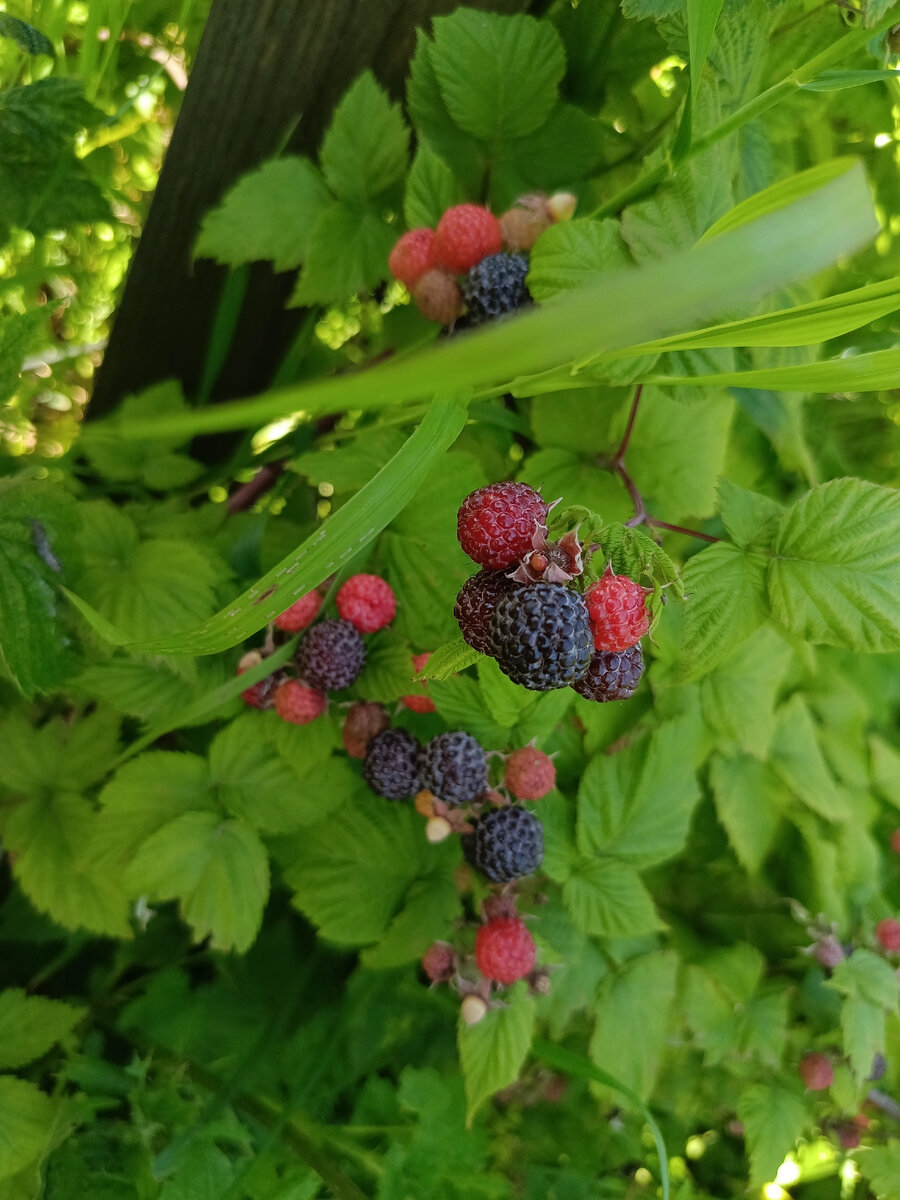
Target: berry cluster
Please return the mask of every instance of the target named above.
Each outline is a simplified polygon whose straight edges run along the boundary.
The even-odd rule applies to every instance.
[[[281,718],[293,724],[305,725],[322,715],[328,707],[328,692],[346,689],[355,682],[365,665],[366,649],[362,635],[377,632],[393,620],[396,610],[396,598],[389,584],[378,575],[359,574],[349,577],[335,596],[338,617],[318,620],[323,598],[317,590],[302,596],[274,621],[275,628],[288,634],[308,630],[300,644],[294,660],[295,674],[288,671],[274,673],[244,691],[241,696],[250,707],[275,710]],[[242,658],[237,671],[243,673],[263,660],[262,651],[251,651]]]
[[[442,325],[452,325],[465,311],[467,324],[477,325],[515,311],[533,302],[525,284],[529,266],[527,255],[545,228],[555,221],[569,217],[574,210],[574,197],[563,193],[548,199],[542,195],[525,196],[499,218],[477,204],[458,204],[445,211],[434,230],[420,226],[400,236],[387,261],[392,275],[408,288],[423,316]]]
[[[458,540],[464,550],[482,569],[462,586],[453,609],[466,643],[495,659],[508,678],[531,690],[544,691],[571,686],[586,699],[601,702],[633,696],[644,669],[640,640],[650,629],[644,588],[628,577],[614,574],[609,565],[601,578],[580,593],[575,582],[582,573],[582,548],[574,531],[555,542],[547,541],[549,507],[539,493],[523,483],[503,482],[478,489],[465,499],[458,512]]]

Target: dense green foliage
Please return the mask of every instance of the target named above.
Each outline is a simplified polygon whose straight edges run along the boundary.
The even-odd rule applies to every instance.
[[[136,27],[128,5],[38,5],[0,18],[1,403],[8,457],[0,481],[0,810],[0,1200],[141,1200],[459,1197],[728,1197],[882,1200],[900,1195],[898,958],[876,940],[875,924],[900,912],[900,859],[889,844],[900,810],[900,493],[899,89],[891,40],[900,9],[743,0],[556,0],[540,20],[459,10],[420,34],[402,107],[365,72],[339,103],[316,162],[284,154],[242,179],[197,230],[196,253],[237,269],[259,259],[298,273],[292,303],[307,310],[273,387],[245,400],[198,406],[175,379],[123,400],[112,417],[76,426],[94,360],[45,353],[100,338],[163,143],[153,96],[169,87],[121,34],[129,28],[192,49],[200,13],[145,1]],[[427,652],[431,716],[398,709],[394,721],[422,737],[465,728],[493,751],[536,744],[556,757],[557,789],[533,806],[546,831],[544,872],[519,888],[551,989],[515,985],[480,1023],[466,1027],[451,992],[424,986],[417,961],[436,937],[471,948],[486,884],[463,866],[457,838],[432,846],[415,809],[374,797],[340,738],[346,700],[397,701],[415,690],[410,654]],[[610,562],[652,590],[648,672],[633,701],[591,705],[569,690],[528,693],[458,639],[452,601],[471,568],[456,543],[456,508],[471,489],[514,476],[563,501],[553,520],[595,546],[588,579]],[[530,257],[535,310],[486,330],[441,338],[386,271],[396,237],[465,199],[502,211],[526,191],[575,192],[577,215],[543,232]],[[399,597],[395,622],[371,638],[364,674],[308,727],[242,706],[240,692],[293,654],[295,638],[238,680],[237,663],[297,596],[336,585],[360,569],[384,575]],[[194,433],[240,430],[230,460],[212,467],[190,453]],[[812,1050],[829,1056],[835,1079],[826,1091],[805,1091],[798,1064]],[[234,494],[264,467],[271,485],[245,505]],[[823,966],[820,945],[838,940],[838,962]]]

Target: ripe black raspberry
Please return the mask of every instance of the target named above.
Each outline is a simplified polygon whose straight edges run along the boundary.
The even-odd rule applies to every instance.
[[[425,748],[422,760],[422,776],[423,786],[439,799],[453,805],[461,805],[477,799],[487,788],[487,760],[484,751],[476,739],[467,733],[459,731],[443,733],[433,738]]]
[[[482,570],[467,580],[458,594],[454,608],[454,614],[465,641],[476,650],[487,655],[492,655],[490,639],[490,621],[497,601],[503,596],[524,586],[509,578],[503,571]]]
[[[362,637],[348,620],[331,619],[320,622],[311,627],[300,646],[296,661],[303,680],[309,685],[324,690],[338,690],[348,687],[357,679],[365,664],[366,652]]]
[[[514,311],[533,302],[525,283],[529,267],[528,259],[522,254],[497,253],[484,258],[469,270],[463,290],[470,319],[475,323],[480,323]]]
[[[371,789],[387,799],[398,800],[412,797],[421,789],[420,768],[421,747],[416,738],[403,729],[389,729],[378,734],[369,742],[363,763],[363,774]]]
[[[541,582],[501,598],[496,604],[491,622],[491,648],[501,670],[515,682],[532,690],[546,691],[572,684],[586,672],[594,652],[593,639],[587,609],[580,595],[561,584]]]
[[[600,651],[595,653],[584,676],[571,686],[587,700],[601,702],[628,699],[634,695],[644,670],[644,662],[640,643],[620,652]]]
[[[461,836],[462,847],[465,858],[492,882],[503,883],[528,875],[539,867],[543,858],[543,828],[539,819],[526,809],[514,806],[505,806],[486,811],[475,823],[474,832]]]

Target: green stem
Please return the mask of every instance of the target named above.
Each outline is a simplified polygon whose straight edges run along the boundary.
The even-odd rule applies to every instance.
[[[871,29],[857,28],[845,35],[832,45],[736,110],[717,125],[695,139],[678,165],[682,164],[707,149],[768,110],[827,68],[831,67],[891,28],[898,20],[896,8],[892,8],[891,13]],[[674,172],[674,164],[667,160],[639,176],[590,215],[595,218],[614,216],[631,203],[650,194]]]

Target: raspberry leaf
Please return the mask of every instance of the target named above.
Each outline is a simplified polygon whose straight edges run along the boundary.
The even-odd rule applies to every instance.
[[[775,725],[774,705],[776,694],[793,658],[791,650],[783,639],[769,625],[764,625],[741,644],[709,674],[700,683],[701,704],[704,720],[721,741],[732,741],[743,750],[763,761],[767,756]]]
[[[775,615],[791,633],[806,640],[871,652],[882,652],[900,648],[900,615],[896,601],[900,585],[900,493],[870,482],[844,478],[819,485],[795,502],[781,518],[773,544],[774,557],[769,568],[769,594]]]
[[[535,1003],[523,983],[518,983],[506,994],[503,1005],[488,1012],[477,1024],[469,1026],[459,1018],[457,1037],[467,1101],[467,1127],[470,1127],[477,1112],[492,1095],[515,1081],[527,1057],[533,1035],[535,1016]]]
[[[758,872],[771,846],[783,814],[792,802],[787,788],[767,764],[748,754],[723,754],[714,754],[710,762],[710,785],[712,789],[718,818],[741,865],[752,875]]]
[[[585,858],[578,861],[562,886],[563,900],[578,928],[590,935],[603,938],[621,938],[653,933],[663,928],[651,896],[634,868],[614,859],[597,859]]]
[[[28,996],[23,989],[16,988],[0,991],[0,1067],[4,1070],[20,1067],[41,1057],[54,1045],[67,1037],[83,1015],[82,1011],[65,1003],[40,996]]]
[[[367,70],[358,77],[339,103],[323,141],[320,156],[322,171],[329,186],[338,197],[357,210],[372,205],[377,198],[396,186],[406,172],[409,134],[399,105],[391,103],[386,93],[377,83],[371,71]]]
[[[245,952],[256,938],[269,890],[269,869],[267,853],[256,833],[240,820],[224,820],[212,812],[188,812],[169,822],[143,842],[127,870],[127,882],[134,893],[145,894],[152,900],[178,900],[183,917],[191,926],[197,941],[209,937],[216,950]]]
[[[851,813],[847,796],[836,784],[826,764],[816,736],[816,728],[807,706],[800,695],[795,694],[778,712],[770,754],[771,765],[778,776],[805,805],[828,821],[837,822],[848,819]]]
[[[653,1089],[664,1050],[670,1011],[675,998],[678,958],[672,951],[662,951],[641,956],[631,962],[621,974],[609,976],[601,983],[596,1008],[596,1020],[589,1048],[591,1061],[618,1078],[628,1080],[630,1089],[646,1102]],[[599,1084],[593,1088],[607,1103],[615,1093]]]
[[[700,795],[693,767],[693,753],[700,731],[696,718],[683,717],[665,723],[650,736],[612,755],[600,753],[590,761],[582,776],[578,794],[577,845],[582,854],[612,855],[643,868],[677,854],[687,837],[691,814]]]
[[[538,128],[548,117],[558,98],[558,87],[565,70],[565,55],[558,35],[551,25],[520,15],[506,17],[462,8],[451,16],[435,19],[432,62],[449,115],[460,128],[480,139],[495,142],[523,136]]]
[[[299,795],[297,776],[269,742],[259,737],[256,713],[247,713],[228,724],[215,736],[209,751],[209,785],[218,802],[231,814],[261,832],[271,834],[291,832],[306,820],[315,820],[320,815],[319,808],[307,794],[305,805]],[[330,805],[340,799],[340,794],[322,786],[323,795]],[[305,815],[304,808],[312,810]]]
[[[454,174],[428,142],[424,141],[419,146],[407,177],[404,201],[404,218],[408,228],[428,227],[434,228],[445,211],[464,200],[464,194]]]
[[[422,670],[414,677],[418,680],[445,680],[478,662],[482,656],[465,642],[464,638],[460,637],[442,645],[432,653]]]
[[[737,646],[762,624],[769,612],[766,590],[766,562],[761,556],[744,552],[726,543],[711,546],[689,559],[682,573],[682,580],[687,598],[682,646],[683,674],[684,679],[695,679],[711,670]]]
[[[606,275],[629,265],[629,256],[620,234],[619,223],[613,220],[598,220],[583,218],[555,225],[545,230],[534,247],[527,283],[532,296],[538,301],[548,300],[560,292],[597,283]]]
[[[750,1186],[760,1187],[768,1180],[773,1179],[786,1154],[792,1150],[798,1137],[809,1126],[812,1116],[808,1105],[799,1093],[779,1084],[756,1084],[746,1089],[737,1102],[737,1113],[744,1127],[751,1167]]]
[[[33,1083],[10,1076],[0,1076],[0,1179],[7,1179],[20,1171],[44,1151],[53,1127],[54,1107],[50,1098]]]
[[[387,276],[387,260],[396,238],[396,229],[385,222],[379,212],[368,210],[361,212],[346,202],[338,201],[322,209],[310,233],[305,265],[290,301],[293,306],[309,306],[342,302],[347,296],[373,287]]]
[[[461,915],[461,904],[459,892],[451,877],[431,875],[425,879],[417,881],[410,887],[404,906],[393,919],[378,944],[363,951],[360,957],[363,965],[375,969],[388,969],[419,959],[435,940],[446,936],[448,925]]]
[[[775,534],[775,526],[784,512],[784,506],[766,496],[745,489],[724,478],[720,478],[717,485],[718,509],[727,530],[734,543],[741,548],[752,546],[766,548],[770,546]]]

